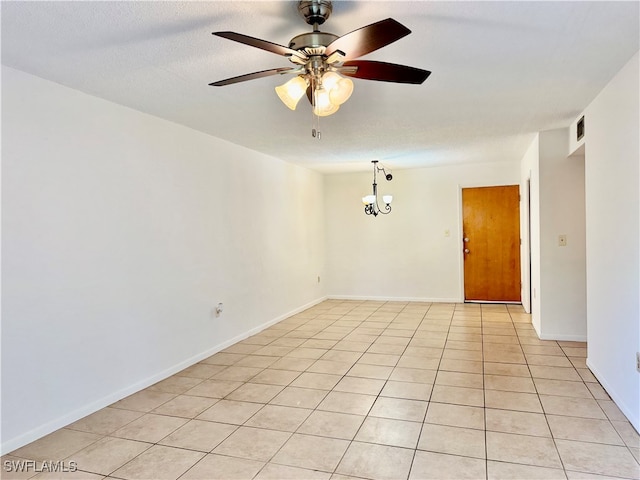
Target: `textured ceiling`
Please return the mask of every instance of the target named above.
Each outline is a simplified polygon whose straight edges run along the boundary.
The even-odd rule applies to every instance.
[[[362,58],[404,64],[433,71],[423,85],[407,85],[354,79],[355,89],[351,99],[334,115],[320,119],[321,141],[311,135],[313,117],[309,105],[302,100],[296,111],[290,111],[278,99],[273,88],[290,78],[277,76],[221,87],[208,87],[209,82],[260,70],[292,66],[286,58],[211,35],[212,31],[231,30],[287,46],[293,36],[312,30],[297,13],[297,2],[221,2],[1,2],[2,64],[183,125],[278,158],[325,172],[367,169],[375,158],[394,168],[488,161],[519,161],[536,131],[568,126],[639,48],[639,2],[466,2],[334,1],[332,16],[320,29],[340,35],[390,16],[411,29],[411,34]]]

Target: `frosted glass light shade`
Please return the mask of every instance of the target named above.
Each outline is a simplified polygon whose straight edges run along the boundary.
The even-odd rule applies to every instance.
[[[375,202],[375,196],[370,194],[363,197],[362,198],[363,204],[367,205],[372,204]]]
[[[353,83],[350,79],[341,77],[341,76],[334,72],[326,72],[322,78],[322,82],[325,89],[329,92],[329,96],[332,103],[337,105],[341,105],[349,99],[353,91]]]
[[[320,116],[326,116],[330,115],[334,113],[339,109],[339,105],[337,105],[331,102],[328,91],[323,86],[315,90],[314,94],[315,98],[315,105],[313,111],[315,115]]]
[[[389,204],[392,203],[393,197],[392,195],[383,195],[383,201],[385,204]]]
[[[285,105],[292,110],[295,110],[299,101],[305,93],[308,86],[306,80],[301,76],[297,76],[282,85],[274,88],[278,96]]]

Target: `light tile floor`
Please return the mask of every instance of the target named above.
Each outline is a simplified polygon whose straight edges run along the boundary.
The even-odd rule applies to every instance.
[[[539,340],[521,306],[329,300],[297,314],[190,367],[177,374],[3,457],[2,478],[235,479],[553,479],[640,478],[640,437],[586,367],[586,344]],[[76,473],[7,472],[6,463],[23,459],[41,461],[76,461]]]

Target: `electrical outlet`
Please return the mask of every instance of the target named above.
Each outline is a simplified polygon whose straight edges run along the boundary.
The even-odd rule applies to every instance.
[[[321,281],[319,274],[317,277],[317,283],[320,283]]]
[[[218,303],[216,307],[215,308],[215,316],[218,317],[220,316],[223,311],[223,303]]]
[[[640,352],[637,352],[636,365],[636,369],[637,367],[638,372],[640,372]]]

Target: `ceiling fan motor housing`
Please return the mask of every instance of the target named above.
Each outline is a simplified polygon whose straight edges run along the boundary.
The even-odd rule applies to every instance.
[[[305,20],[306,23],[310,25],[322,25],[329,17],[332,11],[332,2],[328,0],[301,0],[298,4],[298,10],[300,14]]]

